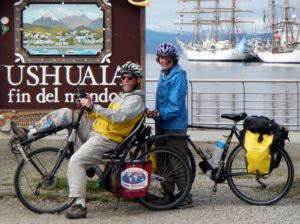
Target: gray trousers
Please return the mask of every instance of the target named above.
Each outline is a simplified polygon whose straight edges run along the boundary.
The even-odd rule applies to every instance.
[[[78,149],[75,152],[72,156],[69,161],[67,173],[69,188],[69,197],[75,198],[80,197],[82,198],[86,196],[86,183],[87,179],[86,174],[86,170],[93,166],[95,164],[101,162],[103,154],[108,151],[115,149],[118,143],[114,142],[103,136],[98,133],[91,131],[92,123],[87,117],[83,116],[80,122],[79,128],[77,134],[76,145]],[[51,118],[57,126],[63,122],[70,122],[72,119],[72,110],[67,108],[63,108],[58,110],[54,111],[47,115],[47,117]],[[79,115],[75,113],[74,116],[76,120]]]
[[[80,197],[86,197],[86,181],[87,177],[86,174],[86,170],[93,166],[95,164],[101,162],[103,154],[108,151],[115,149],[118,143],[112,141],[95,132],[90,132],[90,136],[86,142],[74,153],[69,162],[67,174],[69,186],[69,197],[75,198]]]
[[[162,156],[161,158],[157,158],[157,165],[158,171],[168,169],[166,168],[172,166],[173,172],[173,173],[168,180],[163,183],[162,186],[165,192],[166,193],[170,193],[174,192],[175,188],[176,184],[180,193],[181,192],[185,189],[185,188],[187,181],[186,177],[183,175],[179,174],[178,170],[185,168],[178,164],[178,160],[177,160],[173,157],[167,157],[163,155]],[[187,160],[187,154],[188,146],[187,142],[185,138],[171,137],[167,138],[163,138],[156,141],[155,142],[155,146],[168,147],[174,149],[179,152],[181,153],[182,157],[183,158]],[[169,134],[181,134],[185,135],[187,131],[180,131],[164,130],[156,128],[156,136],[160,135]]]

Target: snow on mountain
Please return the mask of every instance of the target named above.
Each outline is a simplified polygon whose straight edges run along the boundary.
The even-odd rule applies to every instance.
[[[90,19],[86,16],[87,15],[81,14],[74,15],[76,14],[68,16],[67,16],[61,19],[60,18],[60,23],[61,22],[66,25],[69,29],[74,29],[80,26],[85,26],[87,27],[94,21]]]
[[[72,30],[77,28],[78,27],[83,26],[87,27],[91,26],[90,28],[94,29],[98,27],[103,25],[102,18],[99,18],[95,20],[90,19],[85,15],[81,13],[79,13],[64,17],[60,19],[55,18],[51,12],[48,12],[43,14],[40,18],[32,22],[33,25],[43,26],[52,28],[53,27],[64,27],[68,28]]]
[[[32,24],[34,25],[48,27],[52,28],[53,27],[66,27],[65,24],[64,24],[59,21],[55,19],[54,19],[50,16],[43,15],[43,16],[38,19],[34,21],[33,22]]]

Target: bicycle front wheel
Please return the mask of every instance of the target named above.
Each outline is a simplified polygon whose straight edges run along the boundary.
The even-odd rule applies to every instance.
[[[289,191],[292,185],[294,176],[294,170],[291,158],[288,154],[284,149],[280,147],[278,148],[279,152],[282,156],[281,162],[277,168],[273,169],[271,173],[267,175],[247,174],[247,166],[245,157],[246,151],[240,144],[233,150],[229,156],[227,164],[228,179],[228,183],[231,189],[236,196],[242,200],[250,204],[257,205],[269,205],[274,203],[278,201],[284,197]]]
[[[68,208],[72,204],[74,200],[70,200],[68,197],[68,191],[67,172],[68,158],[66,157],[62,158],[61,162],[57,163],[60,156],[59,149],[48,147],[46,148],[41,148],[33,152],[28,155],[29,161],[25,162],[23,159],[17,168],[14,183],[15,181],[15,189],[17,196],[25,207],[36,213],[58,213]]]
[[[138,160],[146,161],[150,160],[152,163],[152,169],[150,185],[147,192],[146,196],[142,198],[138,198],[138,201],[144,206],[151,210],[165,210],[174,208],[182,202],[188,194],[191,188],[192,178],[191,171],[186,159],[182,158],[182,154],[172,149],[164,147],[158,147],[149,151],[148,151],[140,156]]]

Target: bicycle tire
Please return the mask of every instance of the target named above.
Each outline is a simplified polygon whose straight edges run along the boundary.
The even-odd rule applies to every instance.
[[[196,175],[196,163],[195,158],[191,150],[189,149],[187,150],[187,154],[188,164],[190,165],[192,181],[191,182],[191,186],[193,185]],[[138,157],[137,155],[141,154],[143,152],[144,148],[139,147],[141,148],[136,149],[133,154],[132,159],[134,159]],[[181,154],[181,151],[177,151],[176,149],[176,152],[180,152]],[[151,146],[147,148],[151,148],[152,145],[149,145]]]
[[[270,205],[275,203],[282,199],[289,191],[292,185],[294,177],[294,170],[292,161],[289,155],[285,149],[278,147],[279,152],[277,152],[282,154],[282,159],[278,167],[272,170],[272,172],[268,175],[262,175],[248,174],[247,172],[245,155],[246,151],[241,145],[238,145],[230,154],[228,158],[227,165],[228,178],[227,178],[229,186],[232,191],[237,197],[243,201],[253,205]]]
[[[193,185],[196,175],[196,166],[195,157],[193,155],[191,150],[189,148],[188,152],[187,156],[188,156],[189,163],[191,171],[191,179],[192,177],[191,185]]]
[[[57,170],[53,179],[48,180],[42,177],[42,176],[32,164],[30,161],[26,162],[22,160],[17,168],[14,181],[16,194],[19,199],[24,206],[34,212],[39,214],[46,213],[58,213],[63,211],[69,207],[74,201],[74,199],[69,199],[68,194],[67,172],[68,158],[66,156]],[[35,150],[28,155],[29,160],[33,160],[38,167],[43,170],[43,173],[50,173],[58,160],[59,148],[46,147]]]
[[[138,160],[148,160],[151,155],[156,161],[156,165],[152,164],[152,169],[151,180],[145,197],[137,198],[140,203],[144,206],[149,209],[158,211],[172,209],[181,203],[189,193],[191,186],[192,180],[191,171],[189,165],[186,160],[182,158],[181,154],[174,150],[170,148],[164,147],[157,147],[150,150],[139,156]],[[184,178],[177,182],[173,192],[173,197],[169,202],[160,203],[165,199],[164,196],[165,196],[164,187],[168,187],[170,186],[169,182],[175,179]],[[177,164],[174,166],[175,162]],[[157,164],[161,164],[158,166]]]

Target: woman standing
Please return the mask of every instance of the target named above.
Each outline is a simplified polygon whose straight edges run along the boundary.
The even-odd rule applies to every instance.
[[[177,135],[186,135],[188,118],[186,105],[187,85],[187,76],[185,72],[178,63],[179,57],[175,46],[170,43],[161,43],[155,52],[157,56],[156,60],[161,66],[161,70],[157,88],[156,99],[156,110],[146,113],[155,119],[156,135],[174,134]],[[173,181],[168,183],[164,183],[163,186],[165,194],[164,198],[162,198],[160,203],[165,204],[172,202],[176,196],[174,192],[176,185],[179,190],[184,189],[186,182],[185,177],[176,177],[175,173],[174,176]],[[156,146],[170,147],[180,152],[187,158],[187,142],[185,138],[175,137],[171,137],[167,138],[164,138],[155,142]],[[191,195],[190,195],[177,207],[180,208],[192,207],[193,203]],[[170,164],[176,169],[178,169],[171,159],[166,163],[166,161],[160,161],[157,157],[158,167],[163,168],[164,164]]]

